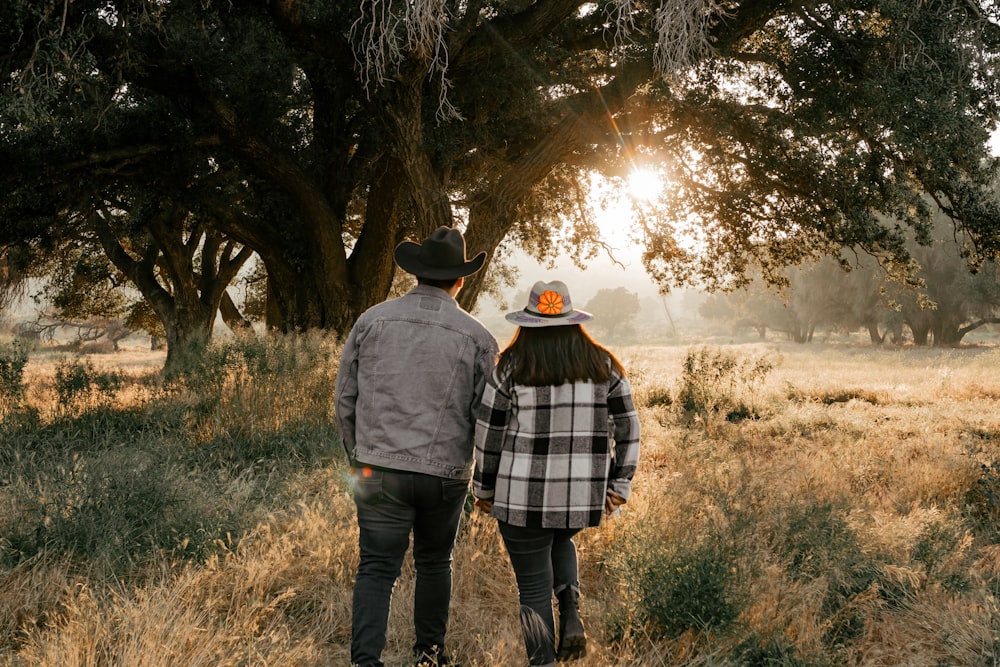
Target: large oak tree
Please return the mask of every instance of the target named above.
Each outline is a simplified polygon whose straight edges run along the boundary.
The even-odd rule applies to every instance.
[[[583,187],[593,171],[620,179],[636,164],[660,164],[670,178],[660,205],[640,226],[647,267],[665,283],[738,284],[754,265],[776,279],[780,266],[850,247],[905,264],[907,227],[926,239],[935,206],[951,217],[974,260],[1000,249],[1000,213],[986,185],[996,167],[986,149],[997,114],[998,7],[992,0],[872,0],[614,1],[292,0],[162,1],[102,0],[44,3],[15,0],[0,7],[1,163],[17,166],[0,177],[3,244],[44,252],[60,238],[70,220],[99,222],[108,199],[86,194],[150,190],[150,196],[131,196],[114,213],[130,223],[129,234],[155,233],[149,222],[168,220],[177,202],[216,236],[257,252],[268,270],[270,323],[284,330],[321,327],[344,331],[363,309],[385,298],[393,280],[392,248],[405,237],[420,238],[440,224],[464,225],[471,251],[487,250],[493,263],[510,243],[550,257],[562,233],[579,248],[595,241]],[[460,298],[470,308],[490,278],[488,271],[472,280]],[[174,184],[157,213],[149,204],[163,184]],[[193,224],[185,217],[174,231],[182,237]]]

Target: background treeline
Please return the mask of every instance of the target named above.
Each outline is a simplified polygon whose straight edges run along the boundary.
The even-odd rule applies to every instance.
[[[787,271],[787,285],[781,290],[769,288],[763,280],[756,280],[749,287],[730,293],[709,296],[699,307],[700,314],[707,319],[723,322],[734,330],[753,329],[762,340],[771,331],[797,343],[811,342],[817,333],[865,331],[872,344],[911,342],[916,345],[952,346],[960,344],[967,334],[986,325],[1000,323],[1000,275],[996,261],[988,260],[977,264],[973,273],[968,270],[967,257],[944,221],[938,220],[929,245],[910,244],[916,283],[908,284],[894,278],[871,256],[846,255],[841,262],[828,258]]]

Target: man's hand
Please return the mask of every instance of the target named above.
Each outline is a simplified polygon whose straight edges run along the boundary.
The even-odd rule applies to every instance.
[[[606,493],[604,508],[606,516],[612,516],[619,508],[627,502],[626,499],[616,492],[609,488]]]
[[[493,501],[491,500],[477,498],[475,502],[475,506],[481,511],[486,514],[490,514],[492,509]]]

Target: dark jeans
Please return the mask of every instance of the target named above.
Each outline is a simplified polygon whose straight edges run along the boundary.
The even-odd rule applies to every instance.
[[[443,648],[448,618],[452,581],[451,557],[468,488],[468,481],[448,479],[416,473],[363,468],[354,473],[354,496],[358,516],[360,559],[353,593],[351,659],[355,665],[382,667],[381,655],[385,645],[391,595],[413,532],[413,555],[416,573],[414,603],[415,651],[433,652],[434,647]]]
[[[498,521],[498,527],[511,561],[518,587],[521,608],[520,619],[530,665],[545,665],[555,661],[555,631],[551,596],[567,588],[579,589],[576,547],[572,539],[581,529],[541,529],[520,527]]]

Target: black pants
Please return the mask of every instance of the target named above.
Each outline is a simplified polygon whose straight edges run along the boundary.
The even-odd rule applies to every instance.
[[[382,667],[381,655],[385,645],[391,595],[413,532],[413,555],[416,573],[413,616],[416,639],[414,651],[431,651],[434,647],[443,648],[448,616],[452,582],[451,557],[468,488],[468,481],[448,479],[417,473],[364,469],[355,472],[354,497],[358,515],[360,560],[353,593],[351,663],[365,667]]]
[[[568,588],[579,589],[576,547],[572,539],[581,529],[542,529],[519,527],[498,520],[498,528],[506,548],[517,580],[521,610],[520,616],[523,635],[530,665],[547,665],[555,661],[555,630],[552,605],[552,595]]]

